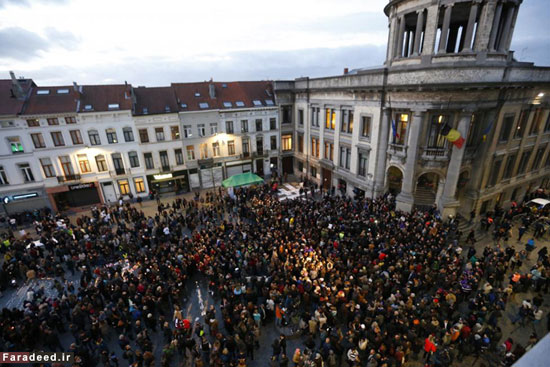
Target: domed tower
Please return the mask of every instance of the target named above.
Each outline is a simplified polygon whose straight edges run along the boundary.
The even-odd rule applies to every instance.
[[[386,62],[386,66],[391,67],[417,64],[426,66],[431,64],[453,62],[505,62],[512,54],[509,50],[521,0],[391,0],[384,10],[389,19],[390,28]]]

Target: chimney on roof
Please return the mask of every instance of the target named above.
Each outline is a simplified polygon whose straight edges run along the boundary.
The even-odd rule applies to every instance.
[[[216,98],[215,91],[215,86],[213,82],[212,83],[212,79],[209,85],[209,94],[211,99],[215,99]]]
[[[348,74],[349,69],[348,68],[344,68],[344,75]]]
[[[12,82],[12,92],[14,96],[18,99],[23,100],[25,99],[25,94],[21,85],[20,84],[19,80],[15,77],[14,71],[10,71],[10,74]]]

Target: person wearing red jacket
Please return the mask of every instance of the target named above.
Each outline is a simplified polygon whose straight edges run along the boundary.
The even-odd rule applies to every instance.
[[[436,351],[437,350],[437,346],[435,342],[435,338],[433,334],[430,334],[425,340],[424,350],[425,350],[424,356],[426,365],[428,365],[431,357]]]

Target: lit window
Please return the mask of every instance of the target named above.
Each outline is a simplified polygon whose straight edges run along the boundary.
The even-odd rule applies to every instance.
[[[209,107],[208,103],[204,102],[200,103],[199,102],[199,106],[202,110],[203,109],[209,108]]]
[[[124,179],[125,180],[119,180],[118,183],[121,196],[122,195],[127,195],[131,192],[130,191],[128,180]]]
[[[39,95],[47,95],[51,92],[50,91],[46,89],[44,90],[38,90],[36,94]]]
[[[143,113],[144,114],[148,114],[148,108],[147,107],[143,107],[143,111],[142,109]]]
[[[226,108],[230,108],[232,107],[232,103],[230,102],[223,102],[224,107]]]
[[[195,97],[200,97],[201,95],[199,92],[195,92],[194,96],[195,94]]]
[[[108,104],[108,109],[119,109],[119,104],[117,103],[115,104]]]
[[[273,100],[265,100],[266,105],[269,106],[273,106],[274,104]]]
[[[283,151],[287,151],[292,150],[292,135],[283,135],[281,139],[282,145],[282,149]]]
[[[171,126],[171,136],[172,140],[176,140],[180,138],[179,127],[180,126]]]
[[[69,93],[69,89],[58,89],[57,92],[57,94],[67,94]]]
[[[181,105],[181,108],[186,109],[188,107],[186,103],[181,103],[180,107]]]
[[[92,105],[85,105],[84,108],[84,110],[89,111],[93,110],[93,109]]]
[[[255,106],[263,106],[260,100],[253,100],[254,107]]]
[[[235,103],[237,107],[243,107],[245,106],[244,102],[240,101],[236,101]]]
[[[136,193],[141,193],[145,192],[145,187],[143,178],[139,177],[140,178],[134,178],[134,183],[136,191]]]
[[[86,154],[78,154],[77,156],[81,173],[87,173],[91,172],[89,161]]]

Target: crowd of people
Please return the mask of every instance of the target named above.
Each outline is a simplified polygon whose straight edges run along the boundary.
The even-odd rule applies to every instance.
[[[179,198],[168,205],[159,204],[156,216],[147,216],[140,205],[126,203],[93,209],[91,215],[78,217],[75,221],[51,213],[34,223],[37,235],[16,239],[11,232],[4,233],[0,247],[3,255],[0,284],[5,291],[13,277],[19,285],[34,279],[55,278],[55,297],[41,289],[29,289],[21,308],[3,309],[0,314],[0,343],[3,351],[53,350],[74,352],[76,366],[172,366],[178,363],[191,366],[244,367],[259,359],[261,366],[366,366],[370,367],[405,366],[410,361],[421,361],[431,366],[452,366],[472,357],[509,366],[536,343],[541,332],[550,326],[540,324],[550,319],[542,303],[550,285],[550,264],[547,250],[528,236],[543,213],[526,213],[526,207],[517,204],[508,211],[498,210],[483,217],[485,230],[493,231],[494,240],[476,251],[475,231],[463,243],[457,220],[442,220],[436,209],[406,213],[396,211],[392,195],[373,199],[353,199],[328,192],[322,196],[279,201],[268,184],[254,188],[237,189],[231,197],[220,190],[189,201]],[[216,303],[205,307],[199,319],[192,319],[187,312],[193,281],[205,281]],[[517,304],[511,322],[534,331],[528,343],[519,343],[501,329],[508,303]],[[280,335],[269,342],[270,358],[256,355],[266,328],[276,328]],[[526,229],[517,241],[509,234],[518,213],[523,213],[520,225]],[[299,341],[299,348],[287,349],[290,339]],[[159,349],[154,342],[160,334],[163,342]]]

